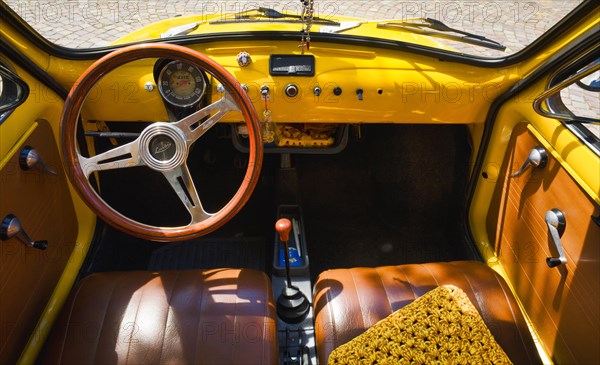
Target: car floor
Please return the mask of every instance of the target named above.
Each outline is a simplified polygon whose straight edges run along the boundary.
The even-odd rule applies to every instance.
[[[265,154],[261,178],[249,202],[234,219],[215,232],[195,240],[170,244],[150,242],[128,236],[100,223],[96,240],[81,275],[97,271],[179,269],[229,267],[249,267],[270,272],[277,207],[281,204],[298,204],[302,208],[312,279],[328,268],[391,265],[409,263],[480,259],[467,236],[464,224],[464,206],[468,169],[471,154],[467,129],[461,125],[370,125],[351,129],[350,141],[342,153],[330,155],[292,155],[292,166],[281,170],[279,154]],[[100,176],[103,198],[118,210],[142,222],[160,225],[185,224],[188,215],[162,176],[142,167],[104,172]],[[215,211],[234,194],[245,171],[246,155],[233,149],[224,125],[202,138],[189,156],[188,163],[202,201],[209,211]]]
[[[391,265],[472,259],[479,259],[469,242],[463,222],[470,148],[465,126],[418,125],[380,125],[362,127],[361,140],[355,141],[341,154],[326,156],[298,156],[301,197],[313,279],[321,272],[329,268]]]

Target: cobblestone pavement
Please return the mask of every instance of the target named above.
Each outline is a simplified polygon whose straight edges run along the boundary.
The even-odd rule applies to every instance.
[[[449,45],[462,52],[482,56],[497,57],[517,52],[537,38],[579,4],[582,0],[509,1],[493,0],[465,1],[425,1],[355,0],[345,1],[315,0],[315,14],[322,17],[349,16],[374,20],[383,19],[403,19],[419,17],[428,17],[440,20],[452,27],[483,35],[504,44],[507,48],[504,52],[448,41]],[[77,48],[104,46],[133,31],[154,22],[176,16],[199,15],[210,15],[237,12],[256,8],[260,6],[299,13],[301,6],[300,0],[274,1],[227,0],[223,1],[180,0],[110,0],[106,1],[40,0],[9,0],[5,2],[37,30],[51,41],[63,46]],[[599,93],[585,93],[572,89],[567,93],[578,107],[587,106],[585,113],[598,115]],[[599,129],[594,127],[595,133],[600,134]]]
[[[260,6],[299,13],[301,6],[300,0],[272,1],[227,0],[222,1],[178,0],[112,0],[107,1],[39,0],[8,0],[7,3],[31,25],[50,40],[64,46],[80,48],[103,46],[147,24],[179,15],[210,15],[236,12],[256,8]],[[520,0],[507,2],[499,0],[461,1],[427,1],[353,0],[347,1],[315,0],[316,15],[324,17],[349,16],[370,19],[403,19],[419,17],[428,17],[440,20],[451,26],[487,36],[507,46],[507,51],[503,53],[478,47],[470,48],[453,42],[454,45],[478,55],[500,56],[518,51],[538,37],[579,4],[582,0],[549,0],[536,2]]]

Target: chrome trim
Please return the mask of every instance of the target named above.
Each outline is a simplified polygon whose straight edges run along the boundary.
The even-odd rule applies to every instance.
[[[88,179],[93,172],[100,171],[140,166],[142,165],[139,152],[139,138],[126,144],[88,158],[84,157],[77,151],[80,166],[85,175]],[[112,160],[108,162],[104,162],[104,161]]]
[[[238,111],[240,110],[232,96],[227,92],[225,91],[223,97],[215,102],[172,124],[182,131],[189,141],[190,144],[194,142],[211,128],[230,111]],[[203,121],[201,120],[210,115],[210,117]],[[218,111],[212,115],[211,114],[216,111]]]
[[[166,64],[162,69],[159,74],[157,84],[159,92],[162,97],[167,103],[176,107],[186,108],[193,106],[197,104],[203,99],[206,94],[207,86],[208,83],[205,72],[201,70],[198,66],[185,62],[179,60],[175,60]],[[163,89],[163,81],[164,75],[167,70],[174,65],[178,64],[180,63],[185,66],[188,66],[193,68],[199,73],[202,78],[202,87],[199,94],[188,103],[178,103],[168,98],[168,94]],[[170,80],[166,80],[168,85]]]
[[[290,84],[287,84],[284,90],[286,95],[287,96],[291,98],[298,96],[299,92],[298,86],[297,85],[293,83],[288,83]]]
[[[598,52],[598,46],[595,46],[565,64],[552,74],[547,88],[549,88],[535,99],[533,103],[534,110],[540,115],[562,121],[564,126],[568,129],[588,147],[596,154],[600,156],[600,140],[594,135],[589,132],[586,128],[580,125],[584,123],[597,123],[599,120],[585,117],[577,117],[565,107],[560,97],[560,90],[567,87],[590,74],[596,71],[600,68],[600,59],[597,58],[587,66],[556,85],[552,85],[552,82],[560,75],[571,68],[576,67],[578,63],[585,59],[596,56]]]
[[[209,218],[214,215],[205,211],[203,207],[196,188],[188,168],[185,163],[175,169],[167,171],[163,171],[163,174],[182,202],[192,217],[189,224],[197,223]]]
[[[138,140],[139,155],[141,162],[147,166],[157,171],[170,171],[184,164],[186,160],[188,152],[187,139],[184,133],[178,128],[172,124],[163,122],[158,122],[149,126],[143,131]],[[158,159],[153,156],[150,145],[153,138],[161,135],[166,136],[173,140],[175,148],[175,154],[169,159],[164,161]]]
[[[557,95],[563,89],[575,83],[581,79],[599,70],[600,70],[600,57],[587,66],[580,70],[575,74],[560,82],[544,92],[534,100],[533,105],[536,112],[543,116],[565,120],[572,120],[577,118],[575,115],[566,110],[564,111],[554,110],[552,104],[547,101],[550,98]],[[595,122],[596,120],[589,118],[579,118],[580,119],[586,119],[583,121],[591,122]],[[548,108],[548,110],[544,110],[544,101]]]

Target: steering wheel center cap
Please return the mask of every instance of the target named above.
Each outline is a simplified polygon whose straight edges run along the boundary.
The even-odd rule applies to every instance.
[[[149,142],[149,152],[153,158],[159,161],[168,161],[174,157],[176,153],[176,149],[175,142],[172,138],[167,135],[158,135],[151,138]]]
[[[141,158],[146,165],[151,168],[158,171],[169,171],[181,165],[185,162],[187,155],[187,145],[185,137],[181,131],[176,127],[168,123],[162,123],[158,122],[148,127],[141,133],[139,149]]]

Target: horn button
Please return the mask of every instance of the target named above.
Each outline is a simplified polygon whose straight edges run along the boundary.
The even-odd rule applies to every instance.
[[[170,137],[166,135],[158,135],[151,138],[149,144],[149,148],[151,156],[155,159],[159,161],[168,161],[172,159],[175,155],[176,151],[175,141]]]
[[[180,166],[185,162],[187,155],[187,145],[186,138],[182,131],[178,128],[168,123],[159,122],[147,127],[142,133],[140,137],[140,157],[147,166],[155,170],[162,171],[169,171]]]

